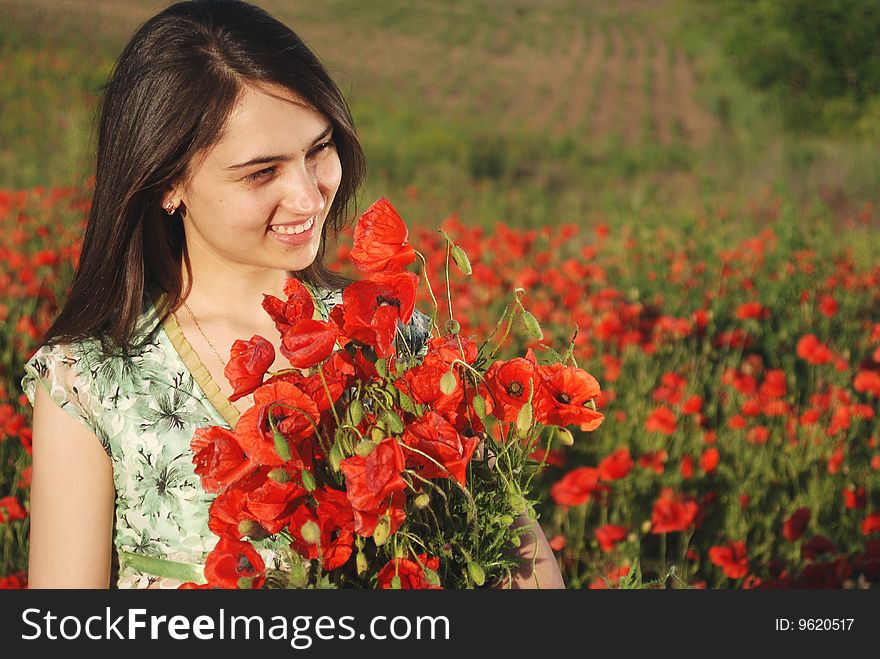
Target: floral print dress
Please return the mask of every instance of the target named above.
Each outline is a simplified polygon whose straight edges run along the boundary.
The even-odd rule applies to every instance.
[[[219,539],[208,528],[208,509],[216,494],[205,493],[194,470],[190,442],[196,428],[215,425],[233,429],[240,413],[222,393],[179,328],[173,315],[159,324],[162,294],[155,301],[145,292],[143,313],[139,319],[132,344],[140,347],[125,356],[104,357],[97,339],[58,345],[44,345],[28,360],[20,386],[33,406],[38,382],[59,406],[95,433],[112,462],[116,498],[115,507],[112,588],[175,588],[185,581],[203,582],[204,561]],[[417,311],[406,327],[399,325],[399,337],[416,354],[425,354],[431,319]],[[331,308],[342,301],[342,291],[310,288],[315,302],[315,318],[328,319]],[[272,536],[254,544],[269,566],[282,567],[273,545],[282,539]]]

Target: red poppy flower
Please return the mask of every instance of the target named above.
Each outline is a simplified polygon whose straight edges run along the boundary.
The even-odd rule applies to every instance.
[[[699,506],[692,498],[676,493],[670,488],[663,488],[659,497],[655,503],[652,512],[652,526],[651,533],[655,534],[684,531],[689,528],[694,521],[698,512]]]
[[[439,557],[430,557],[425,553],[417,555],[422,566],[416,561],[404,558],[394,558],[381,568],[377,575],[377,585],[379,589],[390,589],[392,580],[396,576],[400,577],[400,589],[442,589],[441,585],[433,586],[427,581],[422,565],[435,571],[439,568]]]
[[[342,394],[354,382],[355,370],[353,358],[343,350],[336,350],[331,355],[329,359],[321,365],[321,373],[316,372],[308,377],[302,378],[297,386],[314,400],[320,412],[327,412],[333,404],[339,399]],[[330,393],[330,399],[328,400],[325,384]]]
[[[676,429],[676,421],[675,414],[668,408],[661,406],[654,409],[646,420],[645,429],[649,432],[657,432],[669,435],[673,434]]]
[[[599,475],[602,480],[607,481],[619,480],[625,477],[630,471],[634,463],[629,452],[628,448],[624,447],[615,451],[601,460],[598,466]]]
[[[313,493],[317,502],[317,511],[302,503],[291,517],[289,529],[293,539],[293,545],[297,552],[313,560],[321,556],[323,570],[330,571],[342,567],[349,559],[353,551],[354,537],[354,521],[352,509],[344,491],[327,488],[318,488]],[[313,522],[320,528],[320,545],[308,542],[302,537],[302,527],[308,520]]]
[[[515,421],[520,410],[529,399],[530,389],[535,389],[533,399],[538,399],[538,389],[540,385],[535,367],[531,362],[523,358],[514,358],[506,361],[497,361],[490,366],[485,375],[485,381],[494,398],[495,406],[493,412],[494,416],[503,421],[511,422]]]
[[[863,509],[866,505],[866,494],[864,486],[859,486],[857,489],[853,488],[844,488],[843,492],[845,500],[845,507],[848,509]]]
[[[417,470],[421,477],[428,479],[452,477],[464,487],[466,476],[466,468],[480,440],[476,437],[464,437],[445,419],[434,411],[428,411],[425,415],[406,427],[403,437],[403,443],[431,457],[426,457],[418,453],[406,451],[406,461],[408,466]]]
[[[622,526],[607,524],[595,530],[596,538],[603,552],[611,552],[617,543],[623,540],[627,534],[627,528]]]
[[[534,398],[536,417],[538,422],[548,425],[564,426],[578,424],[584,431],[592,431],[604,421],[604,415],[585,405],[601,394],[599,384],[594,377],[582,369],[557,364],[552,366],[539,366],[537,370],[542,379],[542,390]]]
[[[353,264],[361,271],[376,272],[389,272],[402,269],[415,261],[415,252],[412,246],[408,244],[408,231],[405,224],[391,203],[382,197],[369,207],[359,220],[354,230],[353,245],[349,256]]]
[[[206,492],[217,493],[249,474],[256,468],[258,463],[248,458],[240,445],[236,436],[232,431],[220,426],[197,428],[190,444],[196,474],[200,477],[203,488]]]
[[[716,469],[719,462],[720,456],[718,449],[714,447],[710,447],[700,456],[700,468],[707,474],[711,473]]]
[[[207,557],[204,572],[205,577],[211,586],[228,589],[236,589],[240,587],[251,588],[260,588],[265,580],[265,565],[261,556],[249,542],[242,542],[222,536],[217,544]]]
[[[229,400],[233,402],[251,393],[261,385],[266,372],[275,361],[275,352],[272,343],[258,335],[253,335],[250,341],[236,340],[231,349],[231,357],[224,370],[225,376],[232,386],[234,390]]]
[[[239,540],[248,535],[252,535],[241,530],[241,523],[247,521],[249,525],[258,525],[257,521],[253,515],[245,509],[247,493],[237,487],[233,487],[223,492],[212,501],[209,508],[208,527],[217,536]],[[254,534],[258,528],[254,526]]]
[[[335,323],[326,321],[310,319],[302,319],[292,326],[283,335],[280,349],[283,356],[287,358],[294,368],[305,369],[310,368],[325,361],[332,353],[338,336],[339,330]]]
[[[278,330],[282,335],[300,320],[313,318],[315,309],[312,296],[303,283],[295,277],[289,277],[285,283],[284,293],[288,296],[286,301],[282,301],[271,295],[264,295],[262,305],[273,320]]]
[[[604,489],[599,483],[599,471],[595,468],[583,466],[573,469],[551,487],[550,494],[557,505],[569,507],[582,505],[587,503],[593,494]]]
[[[246,510],[271,534],[275,534],[287,525],[290,517],[302,498],[306,496],[306,491],[300,482],[293,480],[281,484],[270,478],[266,478],[260,486],[247,493],[245,503]]]
[[[875,512],[865,517],[861,526],[863,535],[869,535],[880,532],[880,512]]]
[[[811,518],[811,513],[810,509],[806,507],[802,507],[794,512],[783,524],[783,536],[790,542],[795,542],[802,536]]]
[[[19,520],[23,520],[27,518],[27,512],[16,497],[12,496],[0,497],[0,523],[5,523]]]
[[[382,515],[390,504],[389,497],[406,489],[406,483],[399,474],[405,469],[404,455],[396,439],[390,437],[382,440],[367,457],[355,455],[341,461],[340,466],[346,480],[346,494],[355,512],[355,532],[363,536],[371,535],[378,517]]]
[[[820,342],[814,334],[807,334],[798,341],[796,348],[796,353],[798,357],[814,365],[821,365],[830,362],[833,357],[832,351],[826,346]]]
[[[638,462],[639,466],[653,470],[656,474],[663,474],[665,470],[665,463],[668,458],[668,453],[664,450],[660,450],[658,451],[645,453],[639,458]]]
[[[374,274],[370,278],[352,283],[345,288],[343,294],[343,331],[347,338],[372,347],[380,358],[388,356],[392,351],[398,320],[404,324],[409,322],[414,311],[418,277],[413,273],[404,271],[399,273],[387,275]]]
[[[731,541],[726,545],[710,547],[708,554],[710,561],[721,568],[726,576],[732,579],[739,579],[745,577],[748,573],[749,569],[745,543],[741,541]]]
[[[315,434],[313,425],[319,421],[320,414],[314,401],[297,387],[287,382],[277,382],[264,385],[255,391],[254,396],[255,405],[240,417],[235,428],[235,435],[247,455],[253,460],[262,464],[276,466],[281,465],[284,461],[278,454],[275,448],[275,438],[269,420],[270,413],[277,429],[288,439],[293,463],[299,468],[303,468],[300,446],[303,440]]]

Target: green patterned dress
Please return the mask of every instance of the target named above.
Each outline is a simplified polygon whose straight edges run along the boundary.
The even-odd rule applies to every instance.
[[[143,346],[127,356],[104,357],[97,339],[41,347],[26,364],[21,386],[33,406],[37,383],[41,384],[58,405],[93,431],[111,460],[116,493],[112,588],[174,588],[184,581],[204,582],[202,570],[206,556],[219,540],[207,527],[209,505],[216,495],[205,492],[194,470],[190,442],[196,428],[215,425],[233,429],[240,413],[222,393],[179,328],[173,315],[160,325],[161,294],[155,301],[145,292],[143,313],[139,319],[133,344]],[[430,323],[428,317],[417,311],[399,336],[415,354],[424,354]],[[341,290],[312,290],[315,301],[315,317],[327,320],[330,309],[341,300]],[[255,544],[268,566],[281,567],[279,555],[272,547],[281,539],[272,536]]]

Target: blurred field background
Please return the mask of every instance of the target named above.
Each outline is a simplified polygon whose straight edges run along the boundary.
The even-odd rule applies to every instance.
[[[616,586],[646,584],[674,587],[866,587],[880,579],[880,422],[880,280],[877,193],[880,188],[880,8],[873,2],[639,0],[511,2],[285,2],[258,3],[290,25],[317,51],[350,101],[371,168],[363,206],[383,194],[417,231],[415,246],[427,252],[441,225],[472,255],[475,276],[453,286],[462,325],[485,337],[517,285],[528,289],[524,301],[543,324],[547,344],[561,350],[578,326],[575,356],[602,383],[605,424],[592,434],[576,433],[574,447],[551,446],[539,509],[570,588]],[[0,576],[9,587],[25,583],[29,410],[18,388],[22,366],[57,311],[75,262],[92,167],[96,94],[133,29],[167,3],[68,0],[0,1],[0,320],[0,385]],[[520,336],[507,352],[521,356],[528,343]]]

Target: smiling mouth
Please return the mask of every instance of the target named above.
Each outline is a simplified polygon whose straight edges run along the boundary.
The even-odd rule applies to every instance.
[[[279,234],[290,235],[300,234],[311,229],[315,222],[315,218],[311,217],[306,222],[296,225],[271,225],[269,229]]]

